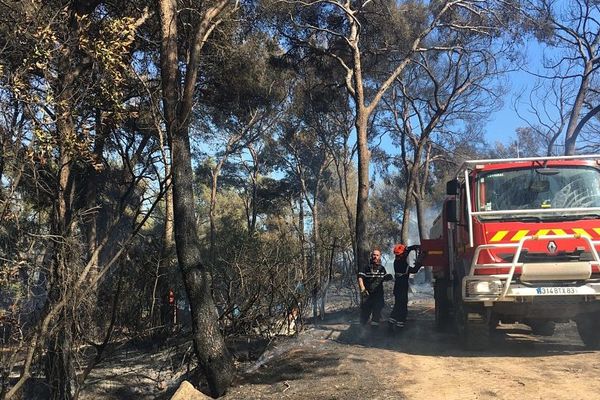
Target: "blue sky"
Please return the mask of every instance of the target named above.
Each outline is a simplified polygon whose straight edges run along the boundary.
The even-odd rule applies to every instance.
[[[542,59],[545,49],[532,39],[526,45],[524,50],[525,56],[523,69],[508,73],[508,81],[510,88],[504,99],[503,107],[492,115],[485,129],[486,139],[488,143],[493,144],[497,141],[506,144],[516,139],[515,131],[517,128],[526,126],[526,123],[519,118],[516,113],[513,105],[515,96],[522,91],[528,92],[537,78],[526,71],[538,73],[543,73],[542,64]],[[526,115],[525,105],[521,105],[521,114]]]
[[[513,108],[513,97],[518,89],[518,85],[520,85],[524,79],[521,75],[527,75],[523,72],[512,73],[510,78],[512,86],[510,93],[505,97],[503,108],[493,114],[485,129],[486,141],[491,144],[498,142],[505,144],[505,145],[512,141],[516,138],[515,132],[517,128],[525,126],[525,124],[516,114]]]

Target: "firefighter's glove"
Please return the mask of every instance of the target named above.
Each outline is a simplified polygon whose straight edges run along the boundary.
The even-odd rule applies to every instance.
[[[364,302],[368,299],[369,295],[368,289],[367,291],[366,289],[361,291],[361,301]]]
[[[422,253],[420,245],[412,245],[414,246],[409,246],[407,249],[407,254],[414,250],[415,253],[415,258],[416,262],[422,261]]]
[[[414,274],[418,273],[422,266],[423,265],[417,264],[415,264],[415,265],[409,268],[409,273]]]
[[[384,282],[390,281],[394,279],[392,274],[386,274],[383,279]]]

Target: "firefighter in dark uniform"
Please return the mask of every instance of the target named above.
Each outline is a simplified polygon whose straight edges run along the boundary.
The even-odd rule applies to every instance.
[[[391,327],[403,327],[406,321],[407,313],[408,296],[409,286],[409,274],[418,272],[420,266],[418,262],[420,258],[419,252],[420,246],[416,245],[406,247],[404,244],[396,244],[393,250],[395,257],[394,263],[395,281],[393,293],[394,294],[395,302],[393,309],[390,315],[389,322]],[[408,259],[409,253],[414,250],[418,253],[412,268],[408,263]]]
[[[381,263],[381,251],[378,249],[374,249],[371,254],[369,265],[362,267],[358,274],[358,283],[361,295],[360,322],[362,325],[366,325],[371,317],[371,326],[378,326],[381,318],[381,312],[384,306],[384,297],[383,282],[389,280],[393,279],[392,275],[388,274]]]

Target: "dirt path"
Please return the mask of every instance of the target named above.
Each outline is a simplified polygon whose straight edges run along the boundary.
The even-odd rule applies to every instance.
[[[265,360],[243,373],[238,383],[224,399],[428,399],[570,399],[600,399],[600,353],[586,350],[579,339],[574,324],[559,324],[553,337],[533,336],[524,325],[502,326],[494,337],[492,349],[484,352],[462,351],[454,334],[437,333],[433,329],[432,298],[424,298],[412,303],[409,325],[402,333],[391,334],[382,328],[365,330],[356,323],[357,313],[341,311],[329,316],[325,322],[309,330],[294,344],[287,344],[277,349]]]

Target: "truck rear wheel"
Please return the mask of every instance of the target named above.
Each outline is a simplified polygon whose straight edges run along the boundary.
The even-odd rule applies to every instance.
[[[448,281],[444,279],[436,279],[434,286],[435,314],[435,326],[436,330],[441,331],[447,330],[450,325],[450,303],[448,299]]]
[[[594,313],[592,314],[588,314],[580,315],[576,320],[577,328],[579,335],[586,347],[593,349],[600,349],[600,321],[598,318],[600,317],[600,313]]]

